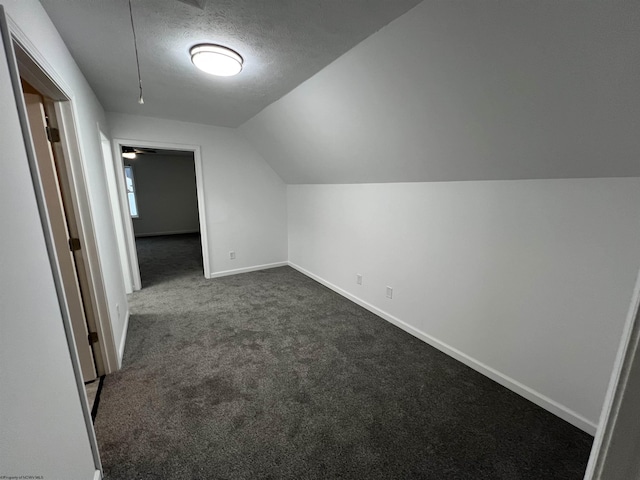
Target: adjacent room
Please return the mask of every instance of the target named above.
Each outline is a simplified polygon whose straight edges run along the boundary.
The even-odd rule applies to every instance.
[[[181,271],[195,269],[202,272],[203,268],[195,161],[193,151],[172,150],[124,145],[121,150],[127,200],[131,220],[142,287],[147,287],[157,282],[166,275],[176,276]]]
[[[199,0],[0,0],[0,119],[4,160],[0,164],[1,279],[0,476],[67,480],[230,479],[634,480],[639,474],[637,401],[640,381],[640,186],[639,1],[309,0],[286,2]]]

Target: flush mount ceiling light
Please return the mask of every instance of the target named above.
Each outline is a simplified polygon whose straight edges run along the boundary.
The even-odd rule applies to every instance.
[[[195,46],[190,49],[191,58],[194,65],[204,72],[218,76],[230,76],[237,75],[242,69],[243,63],[243,59],[239,54],[228,48],[219,45],[207,44],[201,44]]]

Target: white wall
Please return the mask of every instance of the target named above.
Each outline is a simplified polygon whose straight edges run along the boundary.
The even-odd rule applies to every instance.
[[[74,383],[70,359],[35,206],[35,197],[27,172],[21,137],[11,105],[13,96],[4,61],[1,61],[0,84],[3,159],[0,213],[3,229],[0,268],[2,319],[1,408],[2,416],[0,474],[43,475],[48,478],[91,479],[95,474],[86,428],[83,422],[79,395]],[[92,217],[106,297],[116,343],[123,337],[127,303],[106,186],[98,126],[108,133],[103,109],[40,4],[35,0],[2,0],[12,25],[26,41],[26,48],[45,60],[42,66],[74,100],[74,112],[82,155],[82,166],[89,195],[89,204],[80,205],[82,218]],[[115,307],[120,304],[120,316]]]
[[[120,139],[201,146],[207,230],[212,274],[287,261],[286,221],[286,188],[281,179],[254,149],[233,129],[121,114],[109,113],[108,117],[113,137]],[[236,251],[236,260],[229,260],[229,251]]]
[[[380,30],[242,126],[241,130],[287,183],[344,183],[640,176],[640,136],[636,133],[640,118],[640,96],[637,91],[640,66],[637,53],[640,1],[595,1],[427,0]]]
[[[634,128],[640,121],[640,95],[636,92],[640,65],[637,61],[639,2],[512,2],[507,0],[446,2],[426,0],[367,39],[240,127],[240,131],[288,184],[327,184],[288,187],[290,261],[370,304],[431,337],[423,337],[453,347],[447,352],[474,365],[490,375],[589,431],[597,421],[639,262],[634,246],[639,234],[638,180],[615,177],[640,177],[640,138]],[[389,302],[384,296],[386,284],[395,287],[395,298]],[[365,285],[355,286],[355,273],[364,273]],[[464,182],[468,183],[386,183],[377,182]]]
[[[111,142],[104,132],[100,132],[103,159],[109,195],[109,199],[111,206],[118,249],[126,294],[133,292],[133,282],[130,263],[126,246],[125,223],[125,215],[129,215],[129,211],[123,211],[120,204],[118,185],[118,179],[116,175]]]
[[[38,212],[4,52],[0,44],[0,142],[2,149],[0,168],[0,270],[0,476],[40,475],[52,479],[87,480],[94,478],[95,469],[76,385]],[[50,35],[50,26],[46,23],[36,2],[30,2],[33,9],[31,20]]]
[[[640,178],[598,179],[288,186],[289,261],[406,324],[433,343],[451,347],[447,351],[590,432],[597,423],[640,262],[636,246],[640,235]],[[392,301],[385,297],[386,285],[394,288]],[[357,274],[363,274],[363,286],[356,285]]]
[[[122,160],[133,168],[138,212],[138,218],[133,218],[133,225],[136,236],[195,232],[199,232],[199,225],[195,167],[193,154],[175,156],[160,153],[139,155],[133,160]]]
[[[601,419],[602,425],[595,438],[593,447],[585,475],[585,480],[623,480],[640,478],[640,417],[637,412],[640,400],[640,274],[639,274],[623,335]]]
[[[75,109],[77,130],[82,154],[83,166],[89,197],[89,205],[81,205],[81,214],[85,219],[92,217],[110,318],[117,346],[123,335],[127,301],[123,281],[123,277],[106,183],[99,128],[108,135],[109,131],[105,118],[104,111],[39,2],[35,0],[2,0],[9,17],[13,20],[35,48],[48,63],[42,66],[64,82],[62,86],[73,98]],[[117,312],[116,305],[120,305],[120,313]]]

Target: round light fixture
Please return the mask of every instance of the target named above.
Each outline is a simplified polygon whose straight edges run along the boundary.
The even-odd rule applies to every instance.
[[[201,44],[195,46],[190,49],[191,58],[194,65],[204,72],[218,76],[232,76],[238,74],[242,69],[243,63],[243,59],[239,54],[228,48],[219,45],[207,44]]]

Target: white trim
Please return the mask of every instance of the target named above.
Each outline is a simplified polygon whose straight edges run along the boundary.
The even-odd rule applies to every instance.
[[[289,261],[288,265],[332,290],[384,319],[446,354],[452,357],[500,384],[593,436],[596,431],[598,425],[565,406],[551,399],[529,387],[513,379],[460,351],[408,324],[394,316],[374,306],[324,279]]]
[[[7,14],[6,18],[12,38],[17,41],[32,60],[54,85],[57,89],[61,91],[68,100],[73,101],[74,97],[71,89],[43,55],[39,51],[15,21]]]
[[[96,470],[94,474],[93,480],[102,480],[102,475],[100,470]]]
[[[113,138],[113,145],[114,162],[117,162],[116,175],[117,173],[121,205],[126,205],[128,201],[124,189],[124,173],[121,167],[123,163],[119,154],[122,145],[144,148],[156,148],[161,149],[189,151],[193,153],[196,181],[196,188],[201,240],[203,263],[204,278],[210,278],[209,273],[212,268],[209,255],[209,241],[207,232],[205,191],[203,173],[203,166],[200,146],[183,144],[120,138]],[[125,234],[128,245],[129,256],[134,290],[141,290],[141,280],[135,242],[135,237],[132,218],[127,215],[128,221],[125,221]]]
[[[78,226],[82,243],[85,247],[84,252],[87,264],[85,268],[91,284],[91,295],[94,306],[96,327],[104,360],[104,371],[98,373],[107,374],[117,371],[118,367],[116,342],[113,332],[102,268],[100,252],[95,234],[95,226],[92,213],[91,200],[87,187],[88,183],[84,166],[84,157],[83,148],[78,136],[76,105],[72,102],[61,102],[55,104],[57,117],[63,127],[70,125],[74,128],[62,128],[62,148],[69,165],[70,182],[73,187],[71,194],[75,197],[74,201],[79,219]],[[86,205],[86,216],[82,214],[82,204]]]
[[[122,368],[122,363],[127,336],[130,317],[130,310],[128,309],[126,310],[123,331],[118,351],[118,368]]]
[[[101,153],[103,157],[110,208],[113,218],[114,226],[124,285],[127,294],[133,292],[133,284],[131,274],[130,259],[127,250],[124,220],[125,216],[129,214],[129,209],[123,212],[118,189],[118,184],[119,180],[116,172],[117,168],[113,160],[113,155],[112,142],[104,132],[103,126],[97,121],[98,136],[101,147]],[[106,155],[105,148],[107,148],[110,155]],[[121,229],[121,237],[117,232]],[[115,199],[116,205],[112,204]]]
[[[198,230],[189,229],[189,230],[159,232],[143,233],[135,234],[135,238],[142,237],[158,236],[171,235],[187,234],[194,233],[200,233],[200,231]]]
[[[209,252],[210,252],[205,207],[206,203],[205,198],[205,189],[202,158],[201,153],[201,148],[198,146],[193,149],[195,167],[197,200],[200,226],[201,243],[203,258],[203,267],[205,279],[207,276],[213,267],[210,263]]]
[[[218,272],[214,272],[210,273],[210,279],[217,278],[233,275],[268,269],[290,265],[290,263],[285,261],[286,262],[280,262],[260,265]]]
[[[606,395],[600,420],[600,425],[595,437],[584,479],[589,480],[602,480],[610,449],[615,449],[615,445],[612,441],[615,429],[624,424],[625,419],[619,417],[632,366],[640,361],[640,353],[638,345],[640,341],[640,273],[639,273],[618,351]],[[628,458],[629,463],[640,463],[637,458]],[[624,471],[621,465],[619,471]]]
[[[38,85],[46,87],[46,93],[56,90],[52,96],[55,102],[57,119],[66,138],[70,135],[77,139],[77,125],[74,114],[75,101],[71,91],[34,45],[15,22],[5,14],[4,7],[0,4],[0,51],[4,50],[11,77],[10,82],[13,87],[25,143],[25,149],[32,175],[39,177],[31,136],[24,128],[27,122],[25,108],[20,89],[19,69],[15,51],[16,44],[29,58],[28,67],[32,76],[38,81]],[[94,463],[97,472],[101,472],[102,467],[96,438],[86,397],[86,393],[71,327],[68,309],[61,280],[61,275],[53,243],[41,185],[37,178],[34,184],[34,192],[40,213],[44,235],[61,311],[63,326],[68,344],[71,362]],[[82,173],[82,156],[78,142],[73,149],[64,152],[66,163],[71,173],[73,172],[73,154],[77,155],[76,160],[80,161],[80,169]],[[75,183],[75,178],[72,173],[71,184],[72,195],[87,195],[85,182],[80,186]],[[108,363],[108,348],[102,348],[104,364]],[[99,297],[98,285],[92,284],[91,293]],[[77,214],[81,215],[77,198],[72,200]],[[102,281],[100,266],[98,260],[98,269],[95,273]],[[100,318],[96,310],[96,321],[99,323],[107,317]],[[89,243],[87,238],[83,243],[88,250]],[[83,226],[83,221],[79,221],[79,226]],[[92,220],[89,208],[89,220]],[[89,257],[86,262],[91,265]]]
[[[116,139],[112,139],[113,145],[112,151],[113,159],[113,165],[116,177],[116,187],[118,194],[121,211],[123,212],[123,221],[125,241],[129,267],[129,276],[131,280],[131,286],[134,291],[141,289],[141,281],[135,239],[128,201],[127,192],[125,187],[126,183],[122,159],[119,153],[121,149],[120,145]]]

